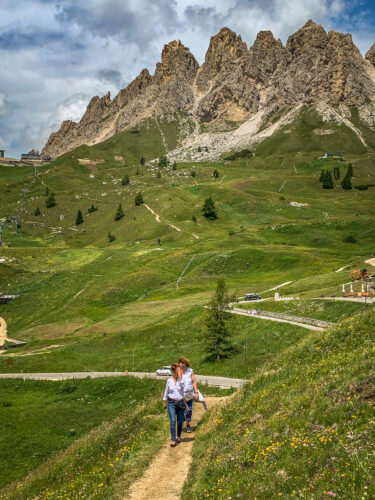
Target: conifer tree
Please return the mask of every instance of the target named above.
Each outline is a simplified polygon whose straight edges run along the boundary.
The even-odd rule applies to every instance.
[[[122,186],[128,185],[130,183],[130,179],[128,174],[125,174],[121,182]]]
[[[334,185],[332,175],[330,171],[328,170],[326,170],[323,181],[322,186],[325,189],[333,189],[334,187]]]
[[[140,159],[140,165],[143,165],[141,166],[145,165],[146,161],[145,157],[143,155]]]
[[[197,151],[200,152],[201,152],[201,147],[199,146]]]
[[[217,361],[224,357],[227,357],[233,349],[233,346],[231,340],[231,334],[228,323],[231,321],[231,315],[227,311],[230,306],[231,300],[227,293],[224,279],[220,278],[218,281],[215,292],[207,308],[204,326],[205,350],[207,357]]]
[[[205,200],[202,210],[203,214],[203,216],[207,218],[207,219],[214,220],[218,218],[216,211],[214,202],[211,196]]]
[[[117,221],[123,218],[124,216],[124,214],[121,203],[118,206],[118,208],[114,217],[115,221]]]
[[[51,208],[57,205],[55,198],[55,194],[52,192],[51,191],[47,199],[46,200],[46,206],[47,208]]]
[[[157,173],[157,178],[161,178],[161,174],[160,169]]]
[[[77,215],[75,225],[79,225],[83,223],[84,221],[81,210],[79,209],[77,213]]]
[[[37,206],[34,213],[35,216],[40,216],[41,214],[41,210],[40,212],[39,206]]]
[[[175,171],[177,170],[177,165],[175,161],[172,166],[172,170]]]
[[[341,183],[343,189],[348,190],[352,189],[351,176],[349,171],[347,171],[347,172],[343,179]]]
[[[158,166],[164,168],[165,166],[166,168],[168,164],[168,160],[166,156],[161,156],[159,159]]]
[[[99,209],[92,203],[91,207],[88,209],[88,213],[90,214],[93,213]]]
[[[214,169],[212,176],[214,179],[215,179],[219,177],[219,171],[216,169]]]
[[[194,179],[196,176],[196,171],[193,170],[191,173],[191,175]]]
[[[352,178],[354,174],[353,167],[352,163],[349,163],[347,172],[350,177]]]
[[[142,193],[138,192],[135,198],[135,205],[138,206],[144,203]]]

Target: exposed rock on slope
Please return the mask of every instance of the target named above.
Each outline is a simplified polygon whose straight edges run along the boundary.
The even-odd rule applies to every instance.
[[[111,101],[109,93],[101,98],[94,96],[80,122],[65,121],[58,132],[52,133],[42,153],[55,157],[84,143],[91,145],[104,140],[150,116],[156,116],[169,120],[176,120],[176,113],[185,112],[195,124],[195,138],[202,123],[212,132],[246,123],[250,120],[250,125],[245,127],[247,143],[253,136],[258,135],[261,123],[276,112],[284,116],[304,104],[313,104],[321,107],[322,102],[333,107],[346,119],[350,119],[349,107],[358,107],[359,117],[370,127],[374,127],[375,105],[375,45],[367,52],[365,60],[353,43],[351,36],[331,31],[327,34],[322,26],[309,21],[289,38],[285,47],[268,31],[261,31],[249,51],[239,35],[227,28],[222,28],[218,34],[212,37],[201,68],[188,48],[182,45],[180,41],[173,41],[164,46],[161,57],[153,75],[146,69]]]

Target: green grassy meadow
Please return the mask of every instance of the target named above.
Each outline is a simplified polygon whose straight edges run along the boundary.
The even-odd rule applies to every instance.
[[[358,426],[358,442],[371,434],[360,414],[368,415],[367,402],[358,407],[358,420],[351,421],[340,405],[355,393],[350,392],[350,372],[365,381],[360,362],[368,366],[369,331],[374,311],[370,305],[319,300],[323,296],[341,296],[342,283],[349,287],[351,269],[367,267],[372,275],[375,269],[364,261],[375,256],[374,214],[374,187],[359,191],[354,185],[375,184],[375,152],[362,146],[350,130],[332,124],[333,134],[320,135],[313,132],[329,126],[306,109],[294,123],[257,146],[254,158],[238,158],[232,161],[186,162],[161,168],[156,159],[178,144],[189,126],[188,117],[178,115],[176,122],[148,121],[95,146],[82,146],[39,169],[36,176],[32,167],[0,167],[1,213],[4,246],[0,250],[0,293],[19,292],[20,296],[0,308],[0,314],[8,323],[8,337],[28,342],[24,347],[0,352],[0,372],[153,371],[183,354],[191,359],[196,373],[248,378],[255,382],[238,394],[219,423],[207,418],[208,429],[195,449],[196,464],[201,462],[205,445],[209,451],[209,460],[197,474],[196,486],[190,478],[185,491],[194,498],[223,498],[246,491],[258,498],[290,497],[295,489],[309,498],[309,490],[323,496],[323,442],[341,431],[341,449],[329,461],[344,476],[341,498],[351,498],[352,491],[363,491],[364,483],[358,474],[368,455],[356,460],[344,438],[351,422]],[[0,498],[116,498],[141,473],[168,435],[159,408],[161,385],[156,382],[107,380],[74,382],[74,390],[64,390],[64,384],[13,381],[0,383],[0,414],[10,425],[0,439],[14,444],[12,448],[1,446],[2,460],[9,463]],[[268,299],[260,308],[338,322],[337,327],[318,334],[297,326],[233,315],[230,325],[234,349],[230,357],[214,362],[207,360],[204,341],[204,306],[209,302],[219,277],[224,277],[230,293],[240,298],[253,291]],[[319,179],[321,170],[339,166],[341,177],[331,190],[323,189]],[[293,437],[307,452],[298,462],[303,474],[290,469],[296,449],[284,444]],[[213,198],[219,219],[210,222],[202,216],[202,205],[209,195]],[[345,190],[340,186],[350,161],[354,165],[353,190]],[[219,463],[213,459],[216,438],[210,430],[211,425],[225,444]],[[274,288],[283,284],[279,294],[300,300],[273,302]],[[343,161],[321,157],[323,153],[345,149]],[[364,339],[357,356],[357,340],[346,335],[352,328]],[[330,468],[324,492],[338,487]],[[349,483],[341,461],[346,452],[351,469]],[[56,206],[47,209],[46,202],[51,191],[55,194]],[[252,487],[243,476],[251,471],[257,476]],[[115,221],[115,214],[121,202],[125,217]],[[220,477],[226,477],[230,494],[221,487]],[[135,206],[136,193],[142,193],[144,204]],[[76,225],[77,211],[82,210],[84,223]],[[311,381],[311,392],[306,393],[305,374]],[[253,469],[254,456],[266,458]],[[318,426],[313,437],[308,433],[308,425]],[[38,419],[48,422],[47,428],[38,427]],[[131,183],[121,185],[126,173]],[[20,226],[16,232],[14,217],[18,217]],[[214,169],[219,170],[219,178],[212,178]],[[354,282],[355,290],[360,290],[361,282]],[[344,374],[345,363],[353,366]],[[342,387],[335,376],[343,376]],[[97,211],[87,212],[93,203]]]
[[[373,498],[375,494],[373,445],[374,435],[374,342],[373,333],[375,317],[373,308],[365,315],[359,313],[322,333],[310,332],[305,339],[264,365],[251,384],[247,384],[225,407],[201,422],[193,453],[193,464],[182,498],[263,498]]]

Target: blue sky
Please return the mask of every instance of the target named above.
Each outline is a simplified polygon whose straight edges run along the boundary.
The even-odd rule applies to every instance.
[[[364,55],[375,40],[375,1],[365,0],[114,0],[0,0],[0,147],[7,148],[7,155],[16,157],[32,148],[41,149],[52,131],[57,130],[64,119],[79,120],[90,98],[94,95],[103,95],[110,89],[112,96],[134,79],[144,66],[153,72],[164,44],[177,38],[189,47],[199,62],[203,62],[210,38],[225,25],[238,32],[250,47],[258,31],[269,29],[284,42],[310,18],[323,25],[326,30],[334,29],[352,34],[355,43]]]

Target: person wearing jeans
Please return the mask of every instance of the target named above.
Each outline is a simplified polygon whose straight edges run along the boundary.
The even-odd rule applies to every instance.
[[[175,447],[181,440],[181,435],[184,418],[185,409],[184,394],[184,388],[180,366],[175,362],[171,367],[172,375],[167,381],[163,399],[163,407],[168,409],[168,413],[170,420],[171,441],[172,439],[171,447]],[[176,423],[177,425],[177,436],[176,433]]]
[[[184,431],[189,433],[193,431],[190,425],[192,415],[193,403],[194,399],[197,400],[199,399],[198,389],[194,373],[192,369],[190,368],[191,364],[187,358],[180,356],[179,360],[179,364],[181,371],[183,384],[184,384],[185,401],[186,401],[188,407],[185,415],[186,425]]]

